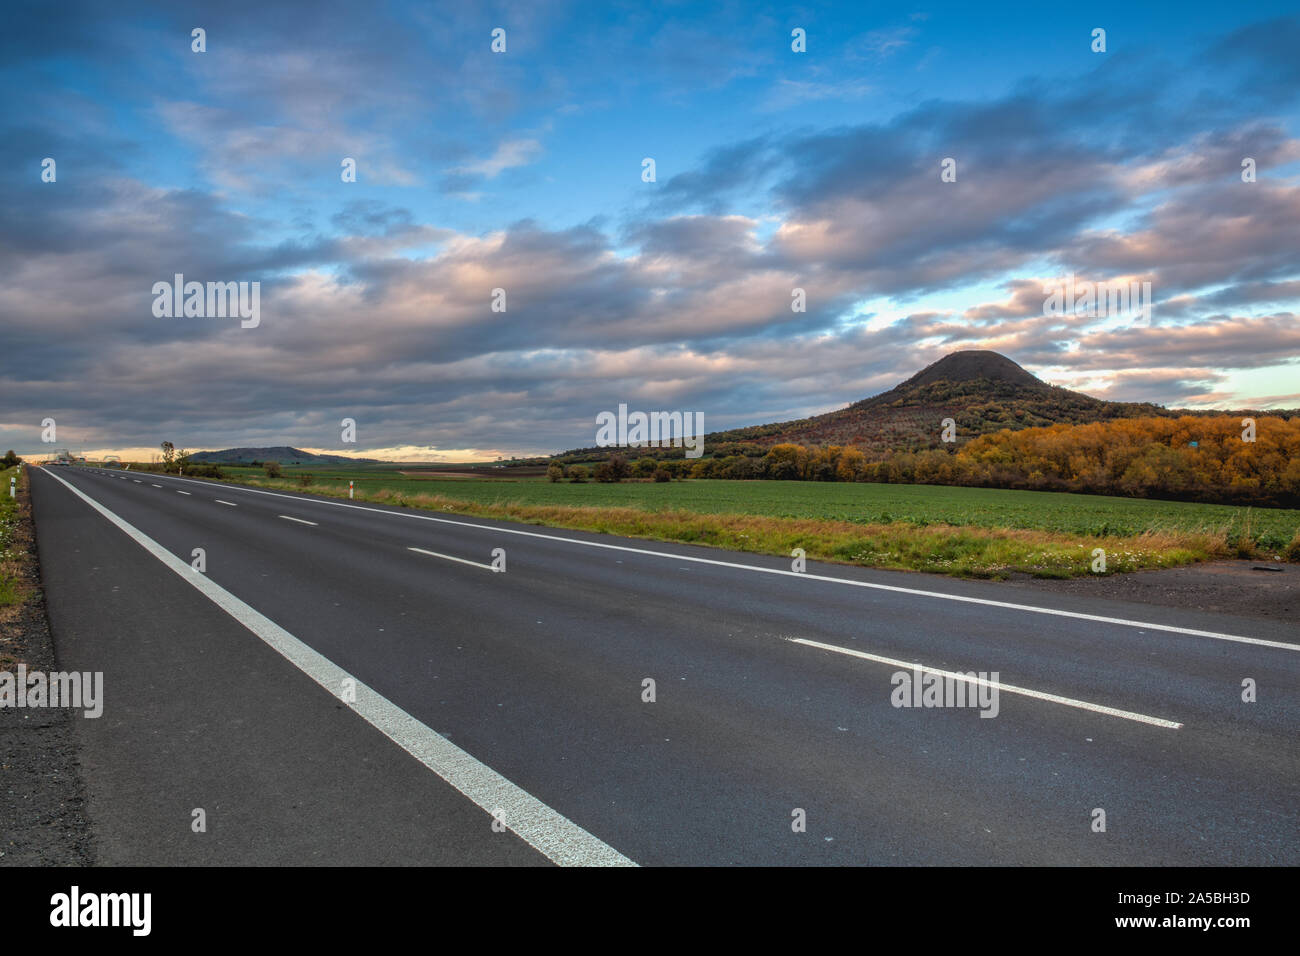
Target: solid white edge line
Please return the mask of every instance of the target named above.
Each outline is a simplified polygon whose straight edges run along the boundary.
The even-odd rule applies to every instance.
[[[416,547],[408,547],[408,550],[415,552],[481,568],[491,571],[495,570],[491,564],[486,564],[436,552]]]
[[[998,688],[999,692],[1010,693],[1170,729],[1180,729],[1185,725],[1181,723],[1097,704],[993,681],[961,673],[872,654],[853,649],[800,638],[784,638],[789,642],[834,652],[905,669],[927,672],[981,686]]]
[[[349,705],[366,721],[489,814],[500,815],[508,829],[558,865],[603,865],[636,866],[634,862],[516,785],[409,714],[204,575],[194,574],[191,565],[177,558],[152,539],[71,484],[46,471],[152,555],[308,676],[338,701],[345,680],[354,682],[356,701]]]
[[[184,491],[180,490],[177,490],[177,494],[178,493],[189,496],[192,494],[189,492]]]
[[[285,515],[278,515],[282,519],[313,526],[318,526],[318,523]]]
[[[215,503],[230,506],[237,506],[236,504],[222,500],[218,499],[214,499]]]
[[[552,541],[744,570],[960,602],[1049,615],[1282,649],[1295,652],[1300,651],[1300,645],[1264,639],[1084,613],[966,596],[775,568],[764,567],[591,541],[587,541],[505,527],[486,526],[464,521],[400,511],[394,511],[320,498],[303,497],[241,486],[164,476],[168,478],[250,493],[365,511],[379,514],[423,520],[500,533],[539,538]]]

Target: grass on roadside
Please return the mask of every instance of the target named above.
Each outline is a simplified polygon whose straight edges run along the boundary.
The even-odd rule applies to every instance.
[[[20,492],[26,488],[26,474],[19,475],[16,468],[0,469],[0,669],[7,669],[19,662],[13,643],[18,631],[14,624],[20,620],[24,604],[35,595],[36,589],[32,584],[31,553],[31,529],[25,497],[13,498],[9,497],[9,478],[17,476]]]
[[[937,572],[961,577],[1004,578],[1017,571],[1039,577],[1064,578],[1093,574],[1095,548],[1105,550],[1105,574],[1179,566],[1235,553],[1239,543],[1220,533],[1158,529],[1132,534],[1085,535],[1035,529],[889,521],[871,523],[822,518],[797,518],[739,513],[703,513],[682,509],[650,509],[622,506],[541,504],[500,498],[490,501],[385,488],[356,490],[357,500],[647,539],[713,546],[737,551],[787,556],[800,547],[810,559],[889,569]],[[270,489],[304,491],[299,482],[248,477],[237,482]],[[317,495],[347,498],[347,485],[323,481],[305,489]]]
[[[18,468],[0,469],[0,609],[18,604],[23,598],[22,571],[27,557],[25,549],[19,539],[19,500],[9,496],[10,479],[18,475]],[[25,483],[25,477],[19,477],[20,484]]]

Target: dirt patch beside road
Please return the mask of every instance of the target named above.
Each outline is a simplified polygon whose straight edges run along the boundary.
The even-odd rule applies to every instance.
[[[1173,569],[1141,571],[1124,574],[1056,580],[1031,578],[1026,575],[1014,575],[1009,585],[1029,590],[1054,592],[1229,614],[1275,621],[1300,622],[1300,564],[1246,560],[1219,560]]]

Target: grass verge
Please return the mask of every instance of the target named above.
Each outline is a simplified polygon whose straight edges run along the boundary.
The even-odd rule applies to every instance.
[[[687,510],[583,505],[552,505],[503,500],[486,501],[381,488],[356,491],[357,500],[471,516],[497,518],[537,525],[614,534],[635,538],[714,546],[737,551],[788,556],[798,547],[811,559],[885,569],[923,571],[975,578],[1005,578],[1017,572],[1050,579],[1094,575],[1095,549],[1105,550],[1105,574],[1180,566],[1236,553],[1238,545],[1219,534],[1194,531],[1152,530],[1126,535],[1082,535],[1051,531],[933,523],[922,525],[901,521],[871,523],[817,518],[794,518],[736,513],[700,513]],[[299,482],[247,477],[233,481],[257,487],[347,498],[347,485],[320,481],[305,489]]]
[[[0,470],[0,670],[17,662],[10,644],[10,638],[16,631],[21,608],[34,594],[31,548],[31,527],[28,500],[25,493],[27,477],[15,468]],[[18,476],[19,498],[9,497],[10,477]]]

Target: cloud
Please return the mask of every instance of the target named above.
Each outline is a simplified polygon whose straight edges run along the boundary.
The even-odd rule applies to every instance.
[[[875,91],[875,87],[866,81],[855,79],[838,82],[820,82],[780,78],[767,95],[762,107],[766,111],[781,111],[809,103],[828,100],[859,100]]]
[[[1281,110],[1297,84],[1283,55],[1292,20],[1224,34],[1213,75],[1132,55],[1065,81],[1025,78],[998,95],[887,100],[858,72],[777,73],[778,25],[761,13],[718,41],[711,25],[633,11],[604,31],[573,30],[554,6],[516,8],[508,57],[491,58],[481,14],[448,6],[444,19],[421,9],[423,35],[388,10],[358,18],[353,5],[232,5],[211,11],[208,60],[189,54],[186,38],[199,6],[180,2],[148,18],[107,19],[93,7],[76,8],[91,24],[62,35],[17,14],[34,51],[14,51],[21,68],[39,71],[74,49],[108,72],[144,39],[159,53],[113,79],[115,101],[73,97],[75,81],[49,97],[81,119],[66,129],[18,100],[0,142],[5,169],[34,172],[33,156],[60,155],[58,186],[15,175],[0,181],[0,243],[8,269],[0,300],[6,351],[0,444],[30,444],[35,423],[52,414],[73,439],[150,448],[164,437],[196,447],[267,444],[333,447],[340,417],[356,417],[365,448],[544,451],[589,443],[595,413],[620,403],[704,411],[710,429],[814,415],[879,391],[955,348],[988,347],[1107,396],[1175,404],[1225,396],[1232,370],[1274,368],[1299,360],[1300,185],[1288,174],[1300,151]],[[568,212],[568,198],[603,188],[573,116],[664,105],[685,110],[674,175],[629,200],[602,201],[602,218]],[[1155,327],[1042,313],[1045,280],[1070,270],[1093,279],[1150,278],[1157,298]],[[263,322],[255,331],[214,320],[155,320],[150,287],[177,272],[201,281],[261,281]],[[757,105],[814,103],[841,121],[790,128],[788,115],[727,114],[739,95]],[[899,57],[919,35],[911,27],[870,33],[839,60]],[[545,153],[576,162],[583,172],[538,191],[513,188]],[[358,188],[337,188],[340,157],[359,160]],[[694,109],[720,119],[705,135],[688,129]],[[1259,182],[1240,182],[1241,156],[1257,158]],[[939,161],[956,158],[957,182],[940,181]],[[793,288],[806,290],[808,311],[791,312]],[[494,288],[507,290],[507,312],[490,310]]]
[[[536,139],[518,139],[501,143],[491,157],[450,169],[450,173],[492,179],[505,170],[530,165],[542,152],[542,145]]]
[[[1147,402],[1175,407],[1194,406],[1210,402],[1230,400],[1230,393],[1217,391],[1216,387],[1225,381],[1226,377],[1214,368],[1187,368],[1146,369],[1114,372],[1101,381],[1092,380],[1088,393],[1111,401]]]
[[[868,58],[879,61],[884,60],[912,45],[913,39],[919,31],[913,26],[897,26],[870,31],[849,42],[850,55]]]

